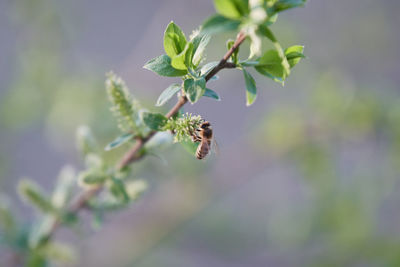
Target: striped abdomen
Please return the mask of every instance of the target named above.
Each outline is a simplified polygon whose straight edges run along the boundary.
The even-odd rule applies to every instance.
[[[202,140],[198,146],[197,150],[196,151],[196,155],[197,159],[201,160],[201,159],[205,158],[208,154],[210,150],[211,145],[211,141],[209,140],[202,139]]]

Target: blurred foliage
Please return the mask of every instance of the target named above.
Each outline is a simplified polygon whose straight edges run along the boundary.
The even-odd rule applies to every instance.
[[[322,75],[315,83],[315,87],[310,93],[304,106],[280,106],[269,112],[264,122],[254,131],[254,148],[260,152],[275,156],[281,161],[285,161],[293,167],[298,175],[303,178],[310,189],[306,207],[300,204],[296,209],[307,216],[306,236],[296,242],[311,245],[316,242],[323,247],[323,251],[317,252],[316,256],[307,260],[308,264],[319,266],[352,266],[358,263],[368,262],[375,266],[395,266],[399,264],[398,250],[399,246],[399,235],[388,236],[388,231],[380,231],[380,226],[386,219],[380,216],[381,209],[388,196],[396,191],[396,180],[399,175],[398,148],[398,127],[400,121],[396,114],[399,96],[395,93],[386,94],[366,88],[358,88],[337,80],[338,73],[329,72]],[[299,228],[292,214],[288,214],[275,223],[280,236],[286,228]],[[259,150],[259,144],[265,142],[267,146]]]

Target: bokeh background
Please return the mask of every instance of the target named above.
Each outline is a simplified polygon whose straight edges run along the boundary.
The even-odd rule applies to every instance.
[[[101,230],[95,232],[90,226],[90,214],[83,212],[86,224],[78,230],[63,229],[57,233],[57,239],[73,244],[79,253],[77,262],[58,266],[192,266],[235,267],[268,266],[400,266],[400,69],[399,0],[340,0],[334,1],[310,0],[305,7],[283,12],[272,29],[284,47],[297,44],[305,45],[306,58],[296,67],[283,87],[255,73],[259,93],[257,101],[249,108],[245,106],[244,82],[240,71],[222,71],[218,82],[210,82],[209,87],[219,92],[222,102],[204,99],[194,106],[187,105],[186,110],[201,115],[213,124],[220,152],[202,163],[189,156],[178,144],[162,152],[168,163],[150,157],[135,165],[134,174],[149,181],[150,190],[128,209],[109,214]],[[123,77],[133,94],[152,110],[160,92],[175,80],[171,78],[162,78],[142,68],[146,61],[162,53],[162,34],[169,21],[174,20],[188,34],[214,12],[212,1],[185,0],[109,1],[69,0],[0,0],[0,193],[9,195],[20,218],[30,222],[36,217],[31,209],[20,202],[14,190],[20,177],[29,176],[50,191],[61,168],[68,163],[78,170],[83,166],[75,147],[75,129],[82,124],[90,125],[104,146],[119,133],[109,111],[104,86],[105,73],[111,69]],[[207,50],[208,60],[218,60],[225,52],[225,40],[236,35],[232,33],[213,38]],[[109,157],[119,157],[128,147],[122,147]]]

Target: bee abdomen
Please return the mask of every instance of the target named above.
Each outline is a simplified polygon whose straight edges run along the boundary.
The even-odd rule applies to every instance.
[[[200,160],[206,157],[209,152],[209,147],[208,143],[202,142],[201,142],[198,147],[196,153],[197,160],[198,159]]]

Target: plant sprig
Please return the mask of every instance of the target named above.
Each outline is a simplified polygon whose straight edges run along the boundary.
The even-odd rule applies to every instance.
[[[188,102],[194,104],[203,96],[217,100],[221,99],[217,92],[206,87],[207,82],[217,78],[216,74],[223,69],[237,69],[242,71],[244,78],[246,101],[248,106],[254,103],[258,93],[255,80],[249,72],[252,68],[262,75],[282,84],[290,74],[291,70],[303,57],[303,46],[297,45],[283,49],[270,29],[270,25],[276,22],[279,12],[303,5],[306,0],[213,0],[218,13],[206,20],[201,27],[188,38],[174,22],[169,23],[164,34],[163,44],[165,53],[147,62],[143,67],[161,76],[181,78],[181,83],[173,83],[160,94],[155,106],[163,106],[177,94],[178,101],[165,115],[157,112],[151,112],[141,107],[138,100],[132,96],[122,79],[112,73],[107,74],[106,86],[112,110],[122,134],[105,147],[106,152],[128,143],[134,142],[132,146],[121,158],[115,166],[105,160],[104,153],[88,127],[81,127],[78,131],[78,144],[85,162],[85,169],[77,173],[71,167],[67,167],[61,172],[53,194],[48,196],[33,182],[26,180],[21,181],[19,191],[24,200],[34,206],[42,213],[41,219],[27,232],[18,232],[18,227],[14,227],[17,223],[6,205],[0,204],[0,212],[6,218],[0,222],[7,233],[7,241],[11,244],[19,244],[17,254],[26,266],[45,266],[49,260],[72,259],[74,253],[69,247],[52,240],[55,232],[61,225],[72,226],[79,220],[78,212],[86,207],[92,211],[97,225],[101,220],[104,212],[124,207],[135,200],[147,188],[146,181],[132,176],[129,166],[134,162],[152,153],[150,150],[172,140],[160,134],[167,131],[173,133],[175,142],[185,144],[202,121],[201,116],[181,113],[181,109]],[[236,40],[228,40],[226,53],[220,61],[205,63],[205,50],[212,36],[227,31],[237,31]],[[244,60],[240,58],[239,48],[246,39],[250,41],[249,56]],[[269,39],[275,49],[262,51],[261,38]],[[79,181],[82,190],[77,196],[72,197],[75,181]],[[23,234],[25,242],[17,243]],[[151,138],[153,145],[147,144]]]

